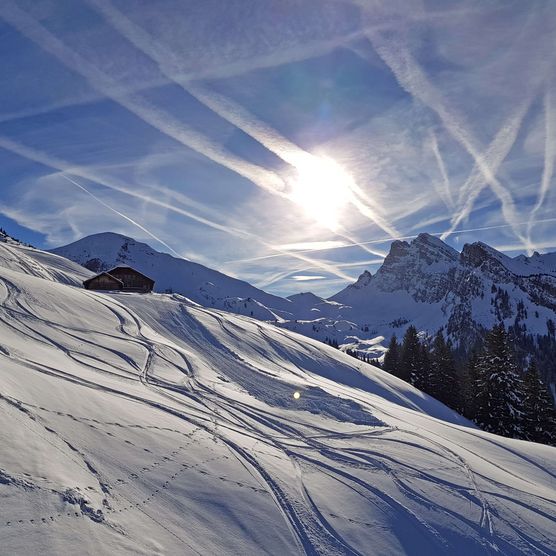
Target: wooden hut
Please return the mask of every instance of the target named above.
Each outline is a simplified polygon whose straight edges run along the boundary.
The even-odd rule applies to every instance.
[[[84,287],[89,290],[116,291],[147,293],[152,291],[155,283],[152,279],[132,268],[127,266],[119,266],[105,272],[103,272],[83,282]]]

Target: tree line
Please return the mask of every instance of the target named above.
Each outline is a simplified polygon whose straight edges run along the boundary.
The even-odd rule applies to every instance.
[[[502,323],[488,331],[482,346],[466,356],[457,356],[450,342],[445,340],[443,332],[439,331],[431,338],[420,335],[414,326],[408,327],[400,344],[395,334],[390,341],[388,351],[385,355],[381,368],[427,393],[473,421],[484,430],[503,436],[556,445],[556,412],[551,394],[540,377],[536,363],[533,359],[523,368],[519,367],[508,333]]]

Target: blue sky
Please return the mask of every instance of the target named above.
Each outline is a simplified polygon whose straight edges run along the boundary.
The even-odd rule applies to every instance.
[[[0,226],[42,248],[58,246],[92,233],[111,230],[145,240],[156,248],[192,259],[282,295],[309,290],[329,296],[366,269],[377,270],[393,238],[413,236],[424,231],[438,234],[456,248],[481,239],[511,255],[556,250],[556,206],[554,168],[556,152],[556,2],[484,1],[254,0],[3,0],[0,4],[0,53],[3,73],[0,88]]]

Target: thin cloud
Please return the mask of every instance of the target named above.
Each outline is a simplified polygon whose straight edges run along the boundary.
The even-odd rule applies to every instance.
[[[524,118],[527,113],[534,98],[531,93],[521,104],[514,113],[501,128],[483,155],[483,160],[487,161],[489,181],[484,174],[476,165],[460,191],[460,201],[463,201],[463,207],[452,217],[451,226],[442,236],[446,237],[464,220],[468,217],[477,198],[486,185],[490,185],[493,191],[501,201],[502,207],[502,214],[517,236],[524,244],[528,243],[527,238],[523,233],[519,232],[515,226],[517,219],[517,213],[513,199],[510,193],[495,176],[514,144],[521,127]]]
[[[319,241],[305,242],[285,244],[278,245],[277,248],[288,251],[306,250],[313,251],[317,251],[331,249],[339,247],[343,247],[349,245],[344,242],[340,241],[328,240],[330,241]]]
[[[39,163],[52,169],[58,170],[68,174],[78,176],[119,192],[123,193],[189,218],[214,229],[244,239],[249,239],[265,247],[270,250],[274,250],[282,255],[292,257],[312,266],[324,270],[329,273],[345,280],[351,281],[352,277],[328,263],[312,259],[298,252],[292,252],[277,248],[255,235],[237,228],[220,224],[198,215],[182,208],[124,186],[96,175],[85,168],[74,166],[67,162],[16,143],[7,138],[0,136],[0,147],[12,152],[20,156]]]
[[[176,251],[164,241],[142,225],[130,217],[114,208],[95,195],[79,183],[68,176],[61,174],[61,177],[69,182],[88,195],[97,202],[106,208],[141,230],[153,239],[162,245],[178,258],[183,258],[181,254]]]
[[[184,76],[184,70],[179,58],[171,50],[164,47],[142,28],[134,23],[108,0],[87,0],[89,4],[98,10],[110,24],[138,49],[159,65],[160,71],[169,79],[173,81],[215,113],[244,132],[296,169],[315,156],[307,152],[280,134],[274,129],[254,116],[241,105],[199,84]],[[372,201],[354,182],[349,184],[352,195],[351,202],[362,214],[374,222],[385,231],[394,236],[399,233],[371,207]]]
[[[325,276],[305,275],[295,275],[290,278],[296,281],[312,281],[325,279]]]
[[[500,131],[495,139],[496,143],[493,147],[501,143],[499,150],[483,155],[476,140],[468,130],[468,126],[463,118],[449,105],[441,93],[431,82],[404,44],[394,39],[392,33],[386,35],[372,31],[369,36],[374,48],[383,60],[391,69],[399,83],[404,89],[436,113],[452,136],[461,144],[474,160],[476,170],[481,176],[481,181],[473,177],[471,192],[463,207],[458,214],[454,216],[452,226],[446,233],[450,233],[469,212],[485,183],[489,185],[501,201],[504,215],[510,225],[515,222],[516,212],[511,194],[496,177],[498,167],[507,155],[518,133],[524,116],[535,97],[536,90],[544,78],[543,74],[537,77],[537,83],[532,84],[526,98],[514,115]],[[526,237],[519,233],[516,229],[512,228],[517,237],[526,243]],[[500,161],[496,169],[488,155]]]
[[[449,209],[454,209],[455,205],[452,194],[452,190],[449,177],[447,172],[446,167],[439,148],[437,137],[432,129],[430,132],[430,145],[435,159],[437,163],[441,178],[442,187],[438,188],[437,191]]]
[[[206,136],[182,122],[178,122],[167,113],[151,104],[136,94],[129,94],[121,84],[99,69],[91,64],[74,50],[69,48],[35,19],[8,0],[4,0],[0,8],[0,17],[67,67],[85,78],[92,87],[137,116],[145,122],[169,137],[244,177],[259,187],[272,193],[282,195],[285,186],[283,180],[275,173],[244,160],[230,153],[220,145],[215,143]]]
[[[527,232],[528,239],[531,241],[531,234],[536,215],[541,208],[544,202],[550,187],[554,171],[554,164],[556,156],[556,111],[553,102],[553,94],[548,85],[544,97],[545,131],[544,166],[537,201],[531,212]]]

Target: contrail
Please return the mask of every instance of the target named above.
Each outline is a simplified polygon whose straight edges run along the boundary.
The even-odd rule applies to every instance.
[[[556,141],[554,135],[556,131],[556,113],[553,103],[552,94],[549,83],[544,96],[545,128],[545,142],[544,165],[540,188],[536,204],[532,210],[530,216],[529,224],[527,228],[527,235],[530,242],[531,235],[534,219],[541,207],[549,190],[554,170],[554,165],[556,154]]]
[[[442,180],[443,188],[439,192],[444,199],[449,208],[454,209],[454,200],[452,194],[450,182],[444,162],[439,147],[437,137],[433,130],[430,131],[431,142],[431,146]]]
[[[447,235],[452,235],[459,234],[508,228],[514,228],[514,226],[527,226],[530,222],[524,221],[513,224],[504,224],[471,228],[463,229],[455,229]],[[401,241],[415,239],[420,233],[399,236],[395,238],[387,237],[360,243],[368,245],[377,244],[382,244],[397,240]],[[228,261],[229,264],[244,262],[252,262],[284,256],[280,253],[274,253],[257,257]],[[549,223],[556,222],[556,217],[543,219],[533,221],[533,224]],[[336,245],[328,247],[327,250],[336,250],[354,247],[351,245]],[[436,232],[429,234],[440,238],[445,233]],[[304,249],[298,252],[309,253],[316,251],[312,249]],[[338,267],[344,267],[349,266],[346,264],[339,264]],[[373,264],[382,260],[372,260]]]
[[[464,120],[448,108],[444,99],[437,89],[428,79],[421,68],[413,58],[407,48],[397,43],[391,38],[385,38],[376,33],[370,33],[369,37],[375,49],[382,59],[391,69],[400,85],[409,93],[438,114],[446,128],[474,159],[475,165],[484,180],[499,198],[502,204],[504,215],[511,225],[515,213],[512,196],[496,177],[496,173],[491,166],[488,159],[481,153],[474,138],[468,132]],[[536,90],[544,78],[541,76],[530,88],[528,97],[522,106],[523,110],[530,105],[536,94]],[[502,134],[509,139],[518,132],[517,123],[521,124],[520,111],[515,121],[516,128],[501,129]],[[484,186],[477,180],[473,180],[477,185],[473,192],[473,202],[478,193],[477,189]],[[513,230],[521,240],[525,240],[524,236]],[[455,217],[458,223],[462,219]],[[464,208],[462,215],[468,209]]]
[[[263,168],[247,162],[225,151],[222,147],[211,142],[209,138],[185,125],[170,118],[168,114],[151,105],[136,95],[129,95],[121,85],[100,70],[93,66],[73,50],[68,49],[61,41],[35,20],[8,0],[0,8],[0,16],[26,37],[54,56],[69,68],[86,78],[93,88],[104,94],[158,130],[186,146],[202,154],[244,177],[261,188],[273,194],[287,198],[284,181],[278,175]],[[367,209],[368,214],[372,214],[372,209]]]
[[[507,156],[514,144],[525,116],[529,110],[533,98],[530,94],[521,104],[516,111],[501,128],[485,152],[484,160],[488,160],[489,171],[494,179],[490,180],[489,184],[502,203],[502,212],[507,222],[512,225],[517,221],[517,215],[513,199],[510,193],[494,176]],[[477,171],[475,166],[460,192],[460,198],[464,204],[460,211],[452,217],[450,228],[442,235],[443,239],[459,225],[461,221],[468,217],[477,198],[486,185],[485,176]],[[527,246],[528,241],[526,236],[514,229],[515,235]]]
[[[255,235],[237,228],[223,225],[171,204],[139,192],[98,176],[84,168],[74,166],[63,160],[50,156],[14,142],[7,138],[0,136],[0,147],[22,157],[39,163],[49,168],[61,171],[67,174],[75,175],[116,191],[120,192],[186,217],[217,230],[242,239],[248,239],[262,245],[268,249],[290,257],[295,258],[350,282],[353,278],[330,264],[309,258],[301,253],[288,251],[274,246]]]
[[[166,248],[178,258],[183,258],[183,256],[173,249],[173,248],[142,225],[123,213],[117,210],[109,205],[101,199],[96,196],[82,185],[64,174],[60,176],[71,183],[91,197],[100,204],[138,228]]]
[[[69,174],[75,175],[108,188],[182,215],[214,229],[223,232],[240,237],[249,237],[248,233],[231,227],[222,225],[179,207],[156,198],[146,195],[131,188],[121,185],[116,180],[109,180],[97,175],[86,168],[75,166],[61,159],[48,155],[26,146],[17,143],[7,138],[0,136],[0,147],[26,159],[39,163],[49,168]]]
[[[103,15],[107,22],[123,35],[134,46],[158,64],[161,73],[174,82],[208,108],[221,117],[243,131],[293,167],[309,163],[314,156],[280,134],[270,126],[256,118],[243,107],[230,99],[197,83],[193,83],[190,78],[185,77],[181,62],[173,52],[163,46],[141,27],[134,23],[108,0],[86,0]],[[349,184],[352,195],[351,202],[362,214],[374,222],[387,233],[394,236],[399,233],[370,207],[371,202],[354,182]]]
[[[85,78],[93,88],[114,101],[162,133],[191,149],[244,177],[259,187],[275,194],[282,195],[285,185],[278,175],[257,165],[249,163],[225,150],[222,146],[214,143],[206,136],[183,123],[175,121],[169,114],[150,104],[136,94],[129,94],[125,87],[91,64],[76,52],[69,48],[35,19],[8,0],[4,0],[0,6],[0,17],[16,29],[24,36],[52,55],[68,68]]]

